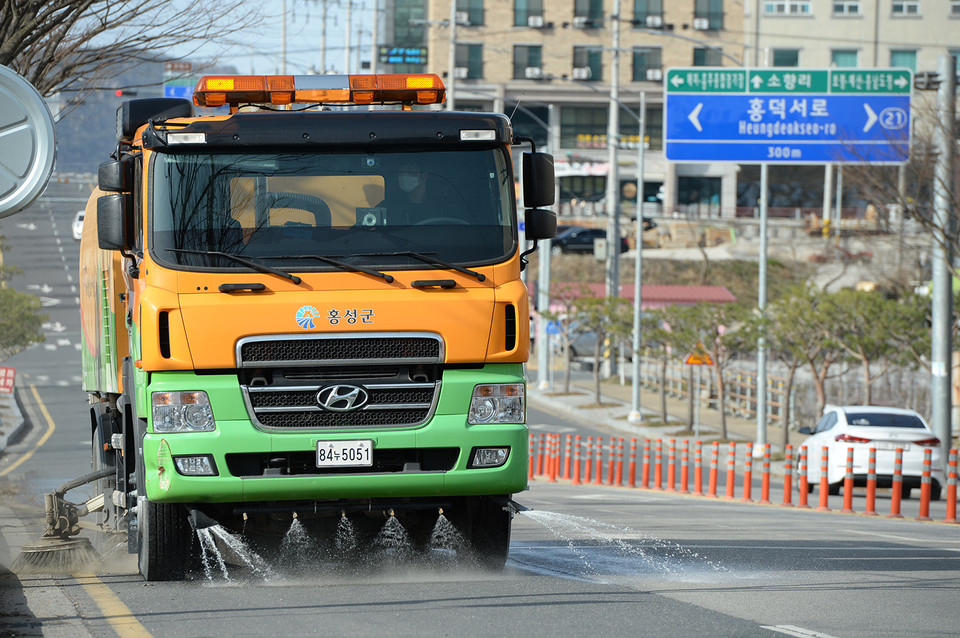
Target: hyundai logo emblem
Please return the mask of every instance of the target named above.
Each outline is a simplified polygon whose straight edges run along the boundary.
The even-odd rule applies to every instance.
[[[328,386],[318,391],[316,399],[320,407],[328,411],[337,412],[345,412],[360,409],[369,401],[369,395],[364,388],[353,385],[342,384]]]

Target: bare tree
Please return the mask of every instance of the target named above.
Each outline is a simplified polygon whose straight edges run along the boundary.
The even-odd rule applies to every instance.
[[[16,71],[33,84],[42,95],[51,96],[61,91],[81,92],[102,88],[101,83],[146,62],[170,60],[174,48],[182,58],[194,55],[202,46],[217,43],[222,52],[227,51],[232,38],[255,24],[260,14],[253,4],[242,0],[219,2],[160,0],[0,0],[0,63]]]

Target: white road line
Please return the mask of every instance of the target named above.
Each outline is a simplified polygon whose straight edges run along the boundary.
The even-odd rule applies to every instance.
[[[761,628],[791,636],[803,638],[835,638],[828,634],[789,625],[778,625],[776,626],[761,626]]]
[[[909,537],[891,534],[861,530],[852,530],[845,530],[855,534],[859,534],[912,542],[917,542],[921,540],[916,537]],[[922,540],[922,542],[934,542],[941,543],[960,544],[960,539],[950,538],[931,538]]]

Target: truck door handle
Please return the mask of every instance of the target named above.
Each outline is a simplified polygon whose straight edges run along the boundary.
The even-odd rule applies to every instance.
[[[243,291],[257,292],[264,291],[266,288],[263,283],[239,283],[231,284],[225,283],[219,285],[218,290],[225,293]]]
[[[451,279],[438,279],[436,280],[416,280],[411,283],[411,286],[415,288],[422,288],[437,287],[445,289],[454,289],[457,285],[456,281]]]

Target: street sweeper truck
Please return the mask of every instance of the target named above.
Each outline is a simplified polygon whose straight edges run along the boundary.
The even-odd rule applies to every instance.
[[[555,235],[554,192],[552,158],[515,135],[505,115],[440,111],[445,88],[436,74],[322,76],[208,76],[199,80],[192,101],[165,98],[128,100],[117,111],[117,152],[99,167],[98,185],[87,206],[80,261],[84,391],[88,392],[94,499],[77,507],[57,493],[48,496],[48,533],[65,539],[79,531],[75,519],[90,511],[104,531],[124,532],[145,580],[182,579],[197,559],[196,529],[216,524],[238,533],[280,538],[293,518],[323,526],[347,516],[358,530],[376,529],[394,515],[415,542],[426,543],[441,513],[465,538],[463,553],[491,568],[502,567],[508,553],[514,494],[526,488],[528,471],[523,364],[528,358],[528,306],[511,147],[526,142],[532,150],[522,153],[525,238],[533,241]]]

